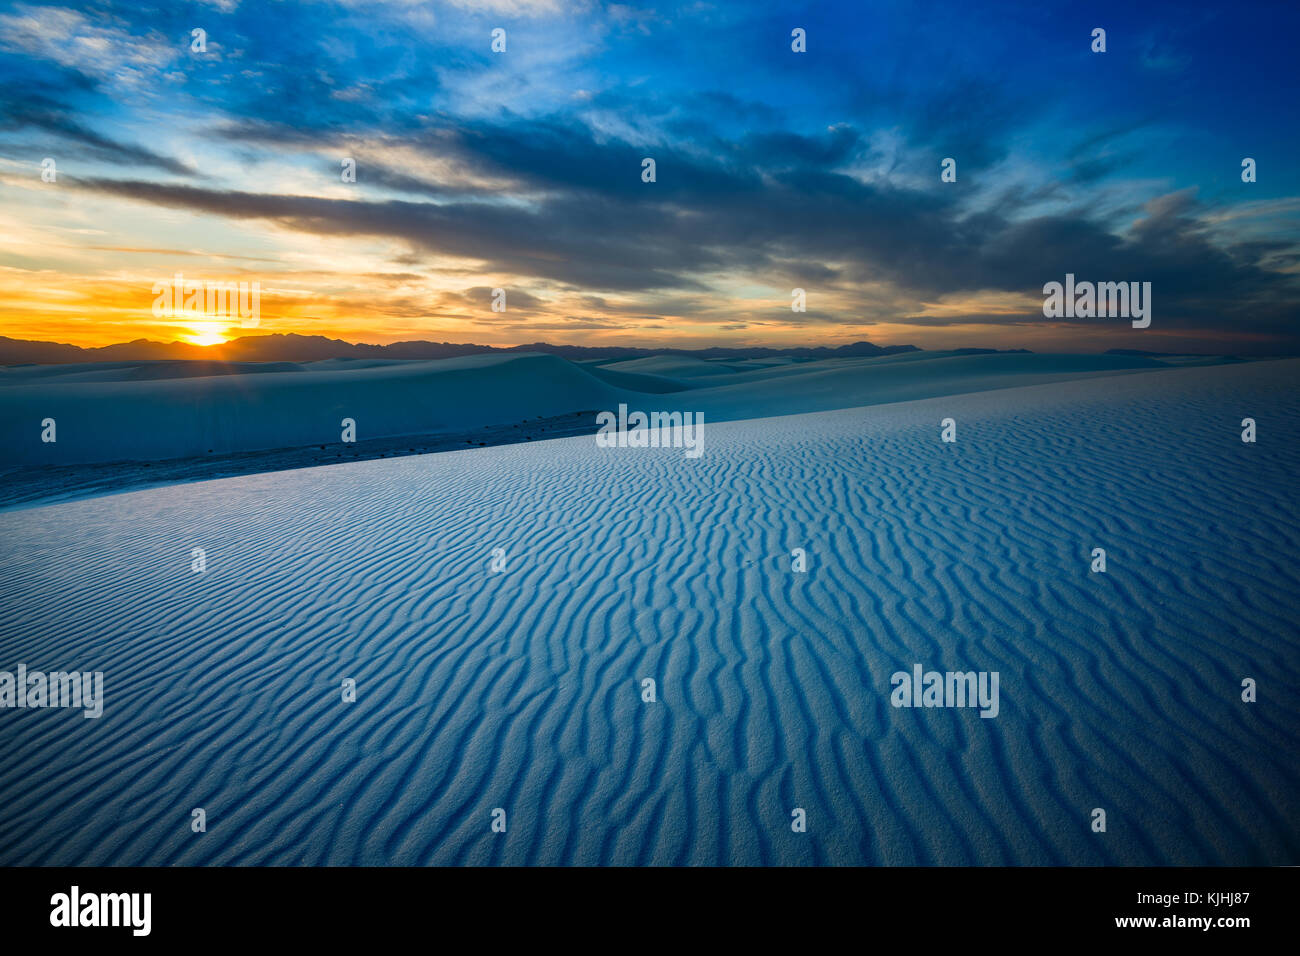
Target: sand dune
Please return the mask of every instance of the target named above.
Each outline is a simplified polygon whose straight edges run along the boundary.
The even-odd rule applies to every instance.
[[[676,449],[598,449],[589,437],[231,478],[0,513],[0,665],[104,670],[106,711],[98,721],[55,709],[0,712],[0,858],[15,864],[838,863],[1300,864],[1300,635],[1293,607],[1300,579],[1294,478],[1300,461],[1299,361],[1131,374],[708,426],[705,455],[693,462]],[[914,665],[1001,673],[1001,713],[891,708],[889,675]],[[568,401],[617,399],[591,377],[556,381]],[[1258,418],[1260,443],[1241,443],[1239,421]],[[959,442],[938,441],[940,418],[957,418]],[[1089,550],[1107,548],[1108,573],[1089,573]],[[1108,833],[1089,832],[1092,808],[1108,810]],[[1259,680],[1259,702],[1240,701],[1244,676]],[[808,550],[808,573],[790,572],[791,549]],[[208,833],[190,833],[192,808],[206,808]],[[191,548],[206,548],[208,571],[190,573]],[[340,702],[341,678],[357,680],[357,703]],[[808,833],[790,832],[793,807],[807,810]],[[490,832],[494,807],[508,811],[507,833]],[[644,677],[657,680],[658,703],[640,701]],[[507,551],[504,574],[489,569],[496,547]],[[411,395],[431,386],[416,368]]]
[[[339,442],[342,418],[353,418],[361,439],[426,433],[608,406],[621,392],[572,363],[550,355],[501,356],[489,354],[434,361],[365,363],[364,367],[315,371],[308,365],[277,374],[172,378],[162,380],[61,383],[57,381],[0,388],[0,437],[12,447],[14,464],[63,464],[126,460],[164,459]],[[56,419],[58,443],[39,442],[41,420]]]
[[[357,440],[467,432],[479,428],[587,411],[595,428],[595,413],[626,402],[630,407],[702,412],[712,422],[827,410],[1098,375],[1110,375],[1170,367],[1144,357],[1010,354],[965,356],[918,352],[880,357],[714,364],[690,357],[666,356],[607,364],[575,363],[547,354],[486,354],[431,361],[335,360],[312,363],[273,363],[261,368],[233,363],[115,363],[14,367],[0,373],[0,438],[11,466],[59,466],[122,461],[158,461],[340,443],[344,417],[355,420]],[[40,441],[46,418],[57,423],[56,443]]]

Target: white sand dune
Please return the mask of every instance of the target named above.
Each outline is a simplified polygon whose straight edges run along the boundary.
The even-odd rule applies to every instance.
[[[1139,373],[708,426],[704,456],[691,461],[678,449],[601,449],[588,437],[253,475],[0,513],[0,667],[102,669],[107,700],[100,720],[58,710],[0,711],[0,859],[12,864],[843,863],[940,864],[1300,864],[1300,626],[1300,516],[1294,494],[1300,451],[1299,361]],[[999,671],[1002,707],[994,720],[968,710],[891,708],[889,675],[919,662],[929,669]],[[603,382],[560,379],[567,400],[611,400]],[[1108,573],[1088,572],[1091,548],[1107,548]],[[940,418],[957,418],[958,443],[939,442]],[[1259,443],[1239,440],[1242,417],[1259,419]],[[1259,702],[1241,702],[1242,677],[1259,681]],[[808,550],[808,573],[790,571],[791,549]],[[192,808],[207,810],[208,833],[190,832]],[[358,702],[340,702],[341,679],[357,680]],[[207,572],[190,573],[193,547],[207,549]],[[1107,810],[1107,833],[1089,831],[1091,810]],[[644,677],[657,680],[658,703],[641,702]],[[794,807],[807,810],[808,833],[790,829]],[[507,810],[507,833],[489,829],[495,807]],[[507,551],[505,573],[491,572],[492,549]],[[411,395],[432,387],[416,368]]]
[[[11,444],[14,464],[61,464],[218,455],[248,450],[339,442],[342,418],[353,418],[360,438],[415,434],[605,407],[618,399],[619,391],[573,364],[550,355],[501,356],[488,354],[433,361],[369,363],[359,368],[312,370],[310,365],[275,374],[236,375],[66,384],[58,380],[0,389],[0,438]],[[53,417],[58,427],[56,444],[40,443],[40,421]]]
[[[634,408],[701,412],[711,422],[826,410],[1099,375],[1111,375],[1167,367],[1153,359],[1136,357],[1009,354],[964,356],[933,352],[794,363],[715,364],[688,357],[665,356],[604,365],[573,363],[549,354],[478,355],[431,361],[365,360],[240,366],[232,362],[211,375],[198,363],[113,363],[11,368],[0,373],[0,437],[10,466],[62,466],[104,462],[168,460],[340,443],[344,417],[355,421],[358,440],[447,433],[580,412],[594,413],[625,403]],[[56,421],[57,443],[41,442],[42,421]]]

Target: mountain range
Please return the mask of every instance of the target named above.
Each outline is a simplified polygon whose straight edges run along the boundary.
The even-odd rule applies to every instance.
[[[574,361],[615,361],[664,354],[687,355],[703,359],[731,360],[784,357],[806,360],[875,356],[920,350],[910,345],[880,346],[864,341],[837,347],[715,347],[700,349],[661,348],[657,349],[616,346],[593,347],[539,343],[507,347],[408,340],[387,345],[356,344],[326,337],[291,334],[272,334],[240,337],[219,345],[201,346],[176,341],[164,343],[142,339],[102,347],[84,348],[75,345],[0,337],[0,365],[163,360],[189,360],[254,362],[277,361],[315,361],[336,358],[436,359],[483,353],[536,352],[553,354]]]

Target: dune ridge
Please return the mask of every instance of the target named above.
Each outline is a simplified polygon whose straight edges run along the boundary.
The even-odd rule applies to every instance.
[[[669,411],[702,412],[713,422],[827,410],[1098,375],[1124,374],[1171,367],[1158,359],[1135,356],[915,353],[796,362],[787,357],[741,362],[707,362],[694,357],[668,356],[618,362],[576,363],[551,354],[508,353],[419,361],[333,359],[310,363],[274,363],[268,367],[215,363],[92,363],[0,369],[0,436],[11,468],[220,457],[248,452],[339,444],[343,418],[353,419],[360,440],[455,433],[582,412],[594,413],[626,404]],[[57,422],[57,443],[41,442],[42,421]]]

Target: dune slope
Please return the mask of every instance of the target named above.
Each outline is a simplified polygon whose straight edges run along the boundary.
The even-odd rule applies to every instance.
[[[626,403],[632,409],[701,412],[711,422],[810,412],[1098,375],[1111,375],[1168,367],[1143,357],[1009,354],[968,356],[917,352],[892,356],[736,365],[664,356],[600,366],[574,363],[550,354],[488,354],[429,361],[335,360],[311,363],[108,363],[0,369],[0,438],[9,466],[22,467],[221,457],[259,450],[340,445],[345,417],[355,422],[356,440],[471,432],[475,429],[582,412],[595,427],[595,413]],[[57,442],[41,441],[48,418],[56,423]]]
[[[0,710],[0,860],[16,864],[841,863],[944,864],[1300,864],[1300,638],[1293,599],[1300,585],[1300,521],[1293,490],[1300,449],[1297,361],[1135,374],[707,427],[704,456],[691,461],[678,449],[600,449],[587,437],[200,482],[0,514],[0,667],[104,670],[106,707],[100,720],[61,710]],[[890,674],[913,667],[1000,672],[1000,713],[890,707]],[[1238,422],[1258,418],[1259,443],[1243,444]],[[958,442],[939,442],[939,419],[957,419]],[[1089,573],[1092,548],[1108,550],[1107,574]],[[1258,680],[1259,702],[1241,702],[1241,678]],[[1089,831],[1092,809],[1108,811],[1107,833]],[[207,833],[190,832],[194,807],[207,810]],[[190,572],[193,547],[206,549],[207,572]],[[791,832],[792,809],[807,811],[808,833]],[[808,572],[791,572],[793,548],[807,550]],[[490,831],[492,809],[507,811],[507,833]],[[356,680],[357,702],[341,702],[342,679]],[[656,680],[656,703],[642,702],[642,679]],[[492,572],[493,548],[505,550],[505,571]]]

